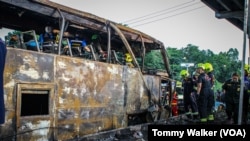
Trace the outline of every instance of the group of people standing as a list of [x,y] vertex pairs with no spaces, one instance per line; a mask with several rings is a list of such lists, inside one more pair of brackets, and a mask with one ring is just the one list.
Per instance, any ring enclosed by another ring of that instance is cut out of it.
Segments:
[[[205,123],[214,121],[214,110],[215,102],[214,91],[214,87],[215,77],[213,73],[213,68],[212,64],[208,63],[197,63],[195,72],[191,76],[187,70],[181,70],[180,74],[182,78],[182,83],[184,98],[184,108],[186,117],[189,119],[195,120],[201,123]],[[239,109],[240,97],[240,93],[241,81],[239,76],[237,73],[233,73],[231,78],[227,80],[223,83],[222,88],[225,97],[224,101],[226,106],[227,121],[225,122],[228,124],[238,124]],[[242,124],[246,124],[248,117],[249,96],[250,88],[250,82],[249,75],[250,69],[249,65],[246,65],[244,75],[245,75],[244,80],[243,102],[242,109]]]
[[188,119],[190,119],[198,121],[202,123],[206,123],[209,121],[213,121],[214,119],[213,110],[215,102],[214,99],[214,94],[213,90],[215,78],[213,72],[213,66],[209,63],[199,63],[196,65],[196,69],[191,76],[187,70],[181,70],[180,74],[182,78],[182,83],[184,98],[184,105],[185,115],[186,115]]

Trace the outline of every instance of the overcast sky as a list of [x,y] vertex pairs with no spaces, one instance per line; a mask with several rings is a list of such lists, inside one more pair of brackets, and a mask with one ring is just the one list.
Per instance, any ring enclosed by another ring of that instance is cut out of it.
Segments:
[[[209,49],[216,53],[228,51],[231,48],[238,48],[240,55],[239,59],[242,59],[243,41],[244,34],[240,29],[223,19],[216,19],[214,11],[198,0],[50,0],[52,1],[87,12],[91,13],[118,23],[128,24],[128,26],[134,28],[152,36],[163,42],[166,47],[174,47],[179,48],[186,47],[188,43],[198,46],[200,50],[205,50]],[[4,30],[0,30],[1,34],[5,31]],[[246,50],[248,53],[248,45]]]

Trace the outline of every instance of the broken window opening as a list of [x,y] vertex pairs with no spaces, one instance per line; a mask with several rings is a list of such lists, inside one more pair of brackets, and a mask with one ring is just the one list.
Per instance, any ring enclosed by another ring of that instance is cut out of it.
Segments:
[[45,115],[49,115],[49,95],[50,91],[48,90],[42,90],[26,89],[21,91],[21,116],[28,116]]

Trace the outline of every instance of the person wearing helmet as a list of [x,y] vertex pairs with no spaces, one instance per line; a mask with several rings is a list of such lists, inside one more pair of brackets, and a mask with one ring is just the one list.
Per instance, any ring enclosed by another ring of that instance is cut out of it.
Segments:
[[248,111],[250,111],[249,101],[250,91],[250,81],[249,76],[250,72],[249,69],[250,71],[250,66],[247,64],[245,64],[244,69],[244,90],[245,94],[244,92],[243,110],[244,108],[243,113],[243,123],[246,123],[247,121],[248,115]]
[[204,64],[205,68],[205,72],[208,76],[210,80],[211,86],[211,88],[214,88],[215,78],[213,72],[213,67],[211,63],[206,63]]
[[[244,80],[245,82],[249,82],[250,83],[249,74],[250,76],[250,66],[246,64],[245,63],[244,70]],[[250,84],[249,84],[246,85],[250,88]]]
[[125,59],[126,65],[130,67],[134,67],[133,63],[131,62],[133,61],[132,57],[129,53],[125,53]]
[[[204,63],[205,69],[205,73],[207,74],[211,87],[213,94],[213,97],[216,97],[214,95],[215,95],[214,91],[215,77],[213,71],[214,70],[212,64],[207,62],[208,63]],[[214,104],[213,108],[214,110],[215,104],[215,100],[214,99],[213,103],[214,101],[213,106]]]
[[212,121],[214,120],[214,116],[212,111],[214,104],[214,99],[213,92],[211,88],[211,84],[207,75],[205,72],[205,65],[202,63],[198,63],[196,67],[196,72],[199,73],[198,79],[197,82],[197,86],[198,104],[200,118],[200,122],[203,123],[207,123],[207,121]]
[[[194,71],[192,75],[192,79],[194,84],[194,97],[196,101],[196,104],[197,102],[198,103],[197,99],[198,101],[197,88],[197,83],[199,74],[195,71]],[[198,105],[199,104],[197,104],[197,105]]]
[[188,119],[192,119],[196,120],[198,117],[198,109],[195,97],[194,96],[194,84],[192,79],[187,70],[182,70],[180,73],[180,74],[182,78],[183,95],[184,101],[184,108],[185,114]]

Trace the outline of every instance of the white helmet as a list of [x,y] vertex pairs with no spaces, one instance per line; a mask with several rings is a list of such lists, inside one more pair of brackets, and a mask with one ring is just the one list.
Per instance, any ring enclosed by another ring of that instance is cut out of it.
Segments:
[[46,26],[45,28],[45,32],[48,33],[52,32],[52,27],[50,26]]

